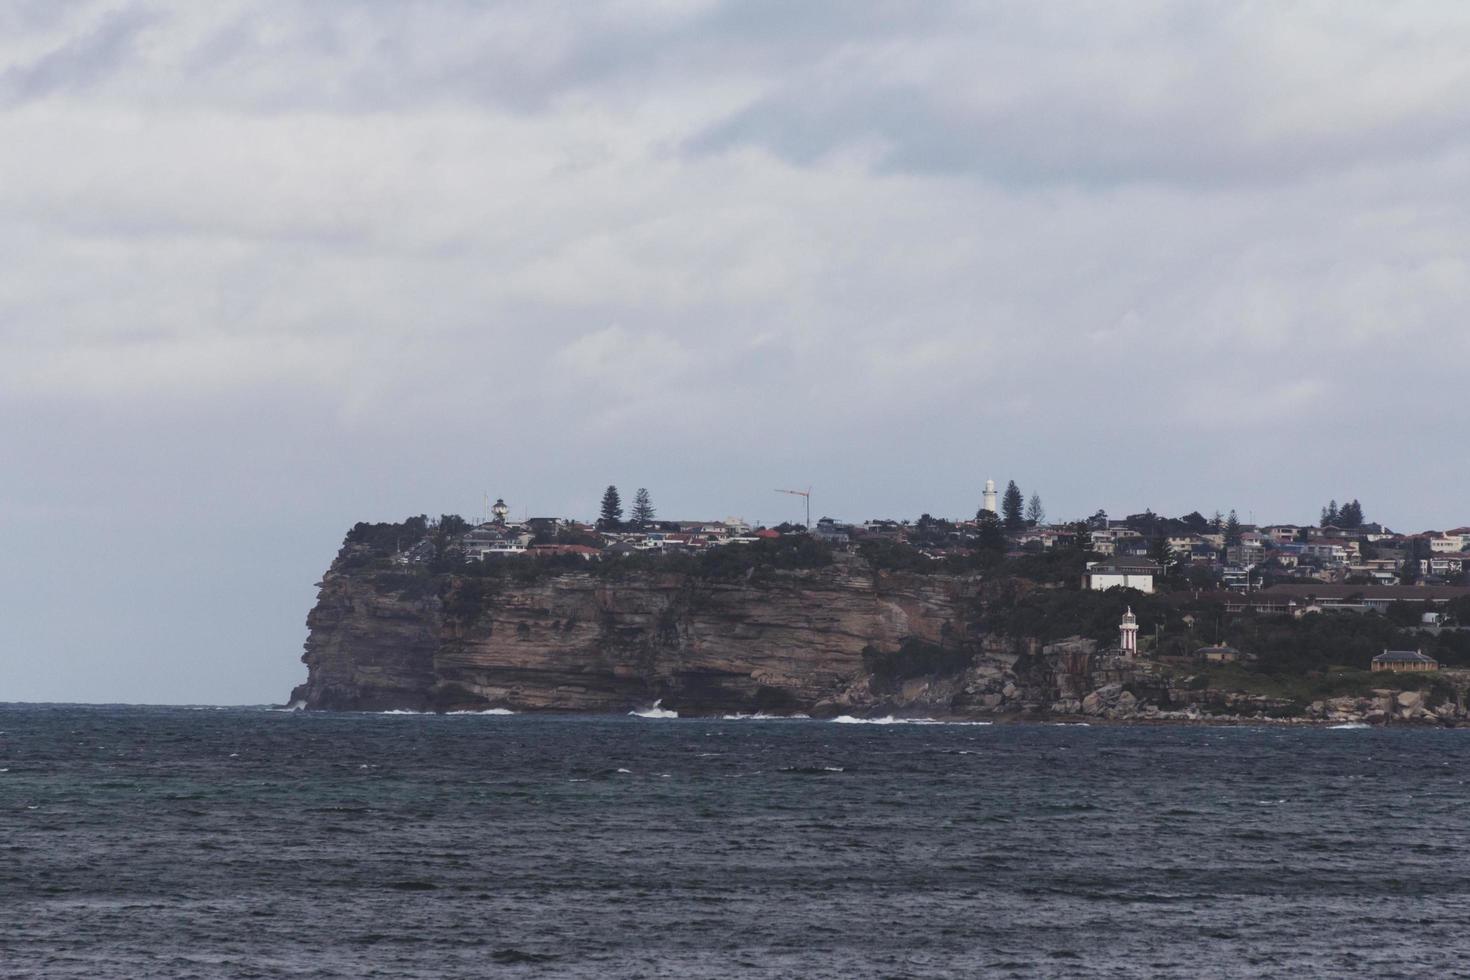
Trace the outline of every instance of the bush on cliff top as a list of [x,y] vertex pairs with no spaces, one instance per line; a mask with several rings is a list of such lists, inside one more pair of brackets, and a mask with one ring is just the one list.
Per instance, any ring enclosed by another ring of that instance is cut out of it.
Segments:
[[425,514],[396,523],[373,523],[359,522],[350,529],[345,538],[344,545],[364,545],[381,554],[391,554],[400,548],[408,548],[422,540],[428,533],[428,519]]
[[754,542],[708,549],[695,557],[694,574],[707,579],[726,580],[740,578],[754,571],[814,569],[829,566],[834,562],[831,547],[806,535],[787,535],[780,538],[764,539]]

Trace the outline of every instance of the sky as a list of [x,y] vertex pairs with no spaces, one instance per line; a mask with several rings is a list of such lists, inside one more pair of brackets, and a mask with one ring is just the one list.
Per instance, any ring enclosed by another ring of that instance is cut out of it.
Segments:
[[306,672],[299,659],[315,585],[353,522],[481,510],[487,491],[520,515],[594,516],[604,486],[648,487],[660,516],[798,520],[802,503],[773,489],[812,486],[814,517],[973,515],[987,477],[1040,495],[1050,518],[1238,509],[1244,520],[1310,522],[1329,498],[1362,500],[1367,517],[1406,531],[1470,523],[1463,413],[1470,352],[1470,5],[1301,3],[606,2],[77,2],[13,0],[0,6],[0,700],[281,703]]

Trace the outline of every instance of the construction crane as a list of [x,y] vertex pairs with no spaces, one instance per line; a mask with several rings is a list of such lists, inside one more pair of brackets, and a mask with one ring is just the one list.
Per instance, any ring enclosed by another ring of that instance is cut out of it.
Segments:
[[777,489],[773,492],[776,492],[803,497],[805,502],[806,530],[811,531],[810,510],[810,503],[811,489],[809,486],[806,490]]

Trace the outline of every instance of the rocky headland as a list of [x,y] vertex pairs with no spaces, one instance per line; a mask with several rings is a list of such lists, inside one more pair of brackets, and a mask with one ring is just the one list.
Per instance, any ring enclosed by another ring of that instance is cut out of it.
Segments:
[[1002,599],[981,574],[926,574],[878,569],[856,554],[838,554],[818,568],[750,568],[732,576],[642,568],[528,566],[494,575],[396,567],[365,560],[348,545],[322,579],[303,655],[309,678],[292,692],[292,702],[308,709],[348,710],[626,712],[656,704],[685,716],[745,713],[1007,719],[1092,719],[1118,722],[1465,723],[1467,702],[1463,683],[1387,675],[1372,690],[1311,700],[1219,688],[1185,666],[1121,658],[1095,639],[995,631],[986,612],[997,602],[1013,600],[1015,590],[1049,587],[1009,581]]

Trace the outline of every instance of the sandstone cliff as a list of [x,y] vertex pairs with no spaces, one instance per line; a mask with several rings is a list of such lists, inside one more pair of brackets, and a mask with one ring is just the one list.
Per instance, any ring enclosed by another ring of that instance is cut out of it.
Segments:
[[680,574],[636,572],[615,576],[569,571],[518,584],[474,578],[440,580],[440,592],[390,591],[372,576],[329,570],[308,620],[310,632],[304,657],[310,677],[292,696],[309,707],[376,710],[505,707],[520,710],[621,711],[663,700],[664,706],[691,713],[754,710],[810,711],[823,704],[876,703],[881,695],[860,693],[867,675],[863,652],[896,652],[908,640],[981,654],[968,619],[976,584],[961,578],[878,573],[859,559],[846,558],[826,568],[777,572],[735,581],[711,581]]
[[1045,645],[1032,638],[983,633],[984,584],[978,576],[878,571],[856,555],[841,554],[827,567],[753,573],[725,579],[673,572],[578,568],[484,577],[354,566],[346,549],[321,581],[317,603],[308,616],[307,681],[292,692],[292,701],[309,708],[348,710],[478,710],[622,712],[661,704],[686,716],[746,712],[955,716],[1083,717],[1104,720],[1257,720],[1453,724],[1467,717],[1463,690],[1451,698],[1404,691],[1390,678],[1370,696],[1301,702],[1200,686],[1176,667],[1119,661],[1100,652],[1093,641],[1074,637]]

